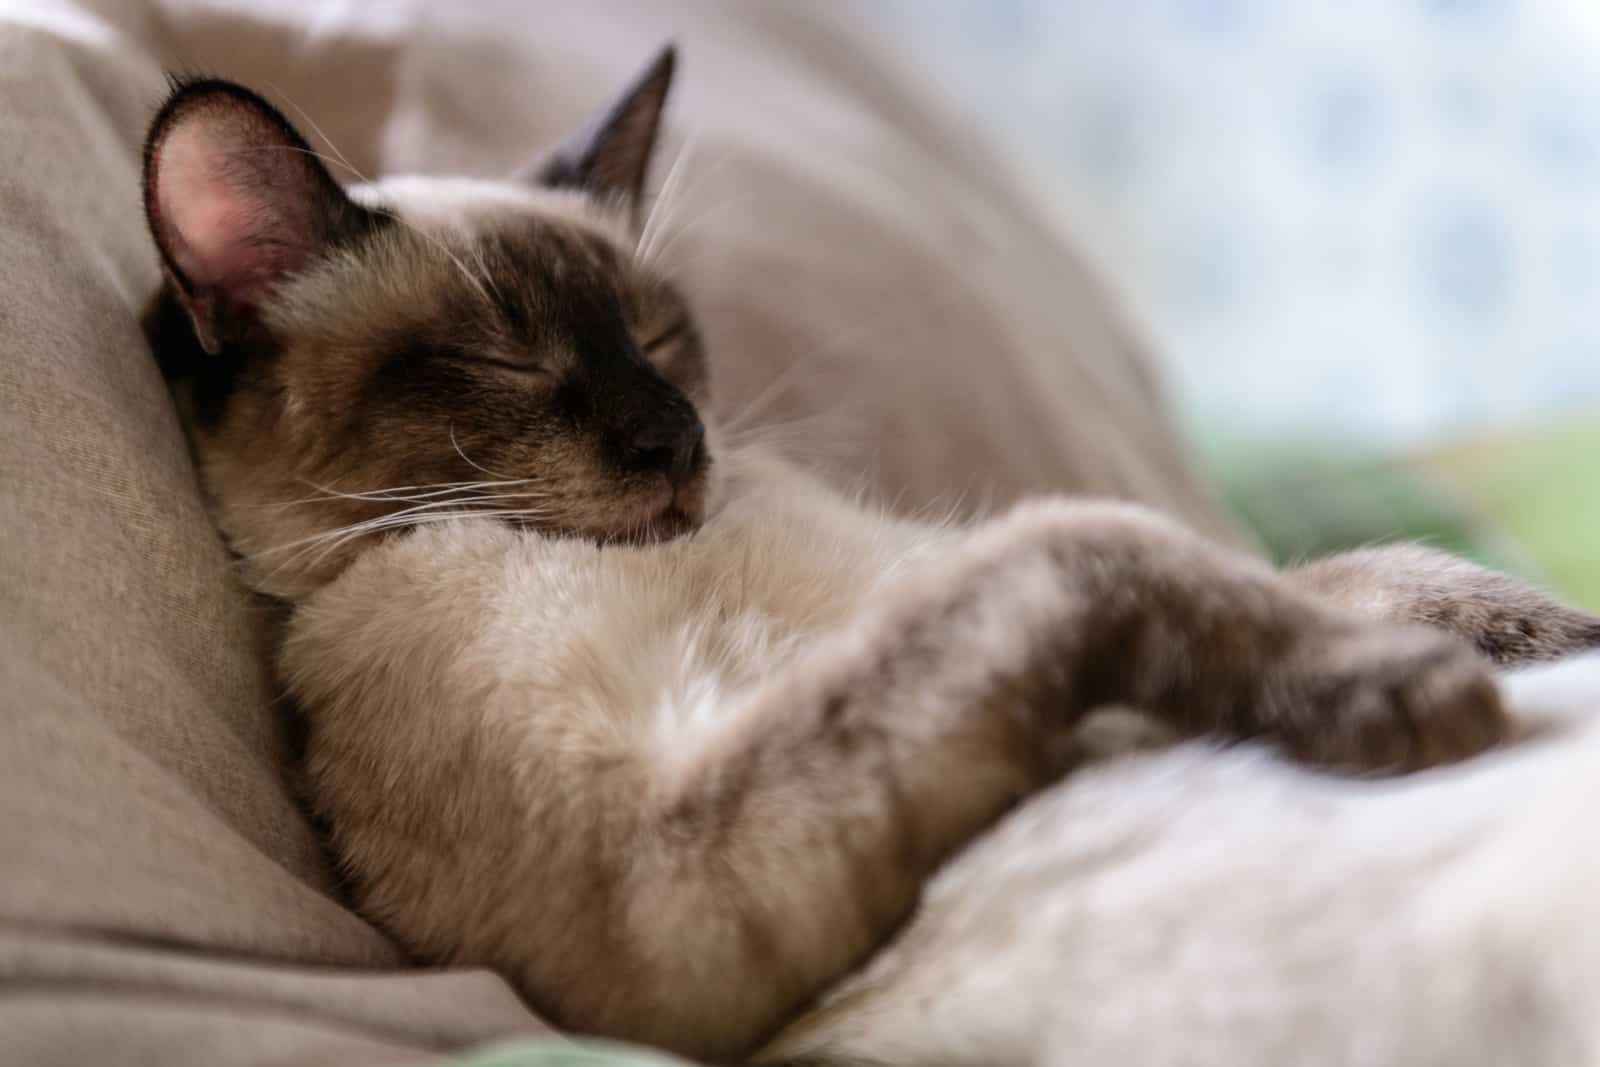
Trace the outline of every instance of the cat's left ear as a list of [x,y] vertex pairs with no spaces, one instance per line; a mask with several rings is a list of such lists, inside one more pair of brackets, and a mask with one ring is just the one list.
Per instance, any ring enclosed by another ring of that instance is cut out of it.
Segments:
[[177,300],[189,314],[198,344],[214,356],[230,343],[255,337],[263,331],[262,305],[276,287],[341,242],[371,228],[375,215],[351,200],[288,120],[257,93],[231,82],[206,78],[176,80],[171,95],[152,121],[144,152],[143,189],[147,220]]
[[578,189],[621,207],[633,220],[656,141],[661,117],[673,76],[676,60],[675,46],[668,45],[653,59],[643,72],[596,116],[523,176],[546,187]]

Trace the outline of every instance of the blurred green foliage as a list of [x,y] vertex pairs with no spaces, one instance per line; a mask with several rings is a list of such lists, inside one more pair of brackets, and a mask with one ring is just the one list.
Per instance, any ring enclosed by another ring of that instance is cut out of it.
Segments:
[[1421,541],[1546,585],[1578,604],[1600,610],[1600,419],[1587,419],[1517,432],[1481,436],[1417,453],[1383,455],[1332,439],[1262,439],[1215,429],[1202,435],[1212,470],[1228,503],[1273,558],[1286,564],[1361,545],[1397,540]]

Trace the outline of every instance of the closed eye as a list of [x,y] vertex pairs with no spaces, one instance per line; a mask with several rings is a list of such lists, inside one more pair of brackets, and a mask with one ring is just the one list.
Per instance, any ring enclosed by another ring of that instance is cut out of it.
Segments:
[[490,353],[473,352],[461,354],[461,358],[468,362],[489,366],[512,372],[535,379],[545,380],[554,378],[554,373],[542,365],[529,361],[524,361],[497,355]]
[[641,350],[646,353],[651,353],[682,339],[688,331],[689,325],[687,318],[679,318],[641,343]]

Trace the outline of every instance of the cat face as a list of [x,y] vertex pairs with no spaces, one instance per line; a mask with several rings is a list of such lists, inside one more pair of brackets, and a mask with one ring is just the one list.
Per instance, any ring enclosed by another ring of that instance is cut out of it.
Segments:
[[696,328],[681,294],[634,256],[636,204],[672,71],[669,49],[585,132],[556,151],[530,178],[507,182],[409,178],[342,189],[284,117],[252,92],[222,81],[179,84],[149,131],[144,175],[147,214],[168,278],[146,322],[162,366],[181,383],[198,458],[217,520],[258,589],[293,598],[328,580],[375,537],[468,512],[596,540],[649,540],[688,531],[703,517],[711,460],[700,414],[706,371]]

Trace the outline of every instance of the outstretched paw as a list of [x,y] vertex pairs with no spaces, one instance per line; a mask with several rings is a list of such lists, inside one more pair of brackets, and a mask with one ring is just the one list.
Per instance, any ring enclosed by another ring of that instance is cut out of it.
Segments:
[[1403,772],[1461,760],[1486,750],[1510,736],[1510,724],[1488,665],[1461,640],[1420,626],[1360,625],[1306,636],[1270,680],[1281,707],[1292,709],[1277,732],[1283,745],[1296,758],[1319,765],[1360,772]]

